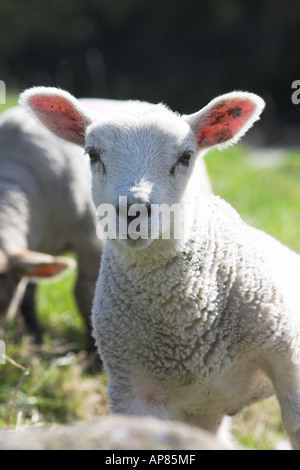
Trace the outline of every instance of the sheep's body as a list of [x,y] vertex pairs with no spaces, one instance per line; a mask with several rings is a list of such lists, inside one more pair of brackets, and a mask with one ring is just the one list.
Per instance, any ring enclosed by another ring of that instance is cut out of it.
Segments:
[[[198,113],[181,117],[160,105],[144,109],[137,106],[115,116],[93,116],[67,93],[54,89],[38,88],[24,92],[23,101],[53,133],[87,148],[92,162],[92,191],[95,207],[108,204],[116,210],[119,234],[106,242],[94,301],[92,317],[94,336],[109,377],[109,400],[112,412],[154,416],[187,421],[216,432],[225,414],[232,415],[245,406],[269,396],[275,391],[281,406],[283,422],[294,447],[300,449],[300,302],[298,294],[300,275],[300,257],[271,237],[247,225],[229,205],[217,197],[204,193],[200,186],[201,160],[196,153],[235,142],[258,118],[264,105],[260,98],[252,94],[235,92],[216,98]],[[173,233],[165,240],[165,225],[159,219],[153,236],[148,236],[154,217],[154,205],[165,204],[180,207],[186,225],[178,241]],[[147,208],[137,238],[131,237],[133,221],[129,211],[137,203]],[[119,196],[127,196],[128,214],[121,211]]]
[[[22,108],[16,107],[1,114],[0,127],[0,200],[1,204],[0,217],[0,249],[10,257],[30,250],[55,255],[60,254],[68,250],[74,252],[78,259],[79,274],[75,292],[80,310],[88,327],[90,323],[90,310],[99,266],[102,247],[96,235],[96,220],[90,192],[90,171],[88,162],[83,156],[83,151],[74,145],[62,142],[39,126]],[[8,305],[9,293],[1,277],[0,289],[6,290],[7,302],[3,302],[3,306]],[[13,286],[11,282],[11,292],[13,296]]]
[[91,226],[95,226],[94,219],[94,208],[91,208],[89,167],[84,165],[79,159],[83,159],[83,151],[72,144],[58,142],[57,138],[46,132],[21,108],[14,108],[2,114],[0,124],[0,138],[1,152],[0,156],[1,174],[0,184],[1,198],[0,222],[2,230],[0,234],[1,244],[10,252],[25,249],[29,246],[36,251],[42,251],[46,253],[59,254],[75,245],[76,236],[83,236],[80,220],[86,215],[87,231],[91,230]]
[[[283,279],[289,279],[290,294],[297,293],[300,275],[300,258],[272,238],[246,225],[229,205],[213,196],[202,196],[196,207],[201,215],[195,220],[193,234],[187,242],[165,256],[161,240],[153,242],[149,248],[128,254],[112,241],[108,241],[102,261],[102,269],[97,285],[93,311],[94,334],[110,378],[109,396],[113,412],[151,414],[185,420],[194,415],[233,415],[245,406],[269,396],[273,393],[273,387],[265,372],[268,354],[280,355],[292,363],[292,355],[298,346],[300,352],[299,299],[288,298]],[[274,253],[282,262],[277,273]]]

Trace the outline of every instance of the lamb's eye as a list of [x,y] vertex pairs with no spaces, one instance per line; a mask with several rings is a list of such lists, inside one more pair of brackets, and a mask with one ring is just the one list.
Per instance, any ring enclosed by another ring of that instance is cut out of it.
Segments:
[[190,162],[190,160],[193,154],[193,152],[189,151],[185,151],[180,155],[174,165],[172,166],[170,170],[170,174],[173,176],[175,173],[176,168],[178,165],[179,164],[183,166],[188,167]]
[[89,149],[88,152],[90,159],[91,164],[93,164],[100,160],[100,154],[93,148],[91,149]]
[[100,163],[102,167],[104,175],[106,172],[106,168],[101,158],[101,155],[99,151],[98,152],[95,148],[91,148],[86,152],[89,154],[91,166],[97,163]]
[[191,157],[191,153],[189,152],[185,152],[179,157],[178,162],[179,163],[184,166],[189,166],[190,161]]

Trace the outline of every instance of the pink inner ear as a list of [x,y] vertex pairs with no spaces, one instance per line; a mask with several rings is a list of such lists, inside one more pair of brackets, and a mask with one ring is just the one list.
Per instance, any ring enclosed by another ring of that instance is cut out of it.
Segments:
[[74,107],[72,103],[62,96],[33,95],[30,99],[30,105],[44,125],[55,134],[65,139],[77,143],[81,145],[85,129],[88,123],[84,116]]
[[198,128],[197,137],[197,142],[200,147],[207,147],[223,143],[231,139],[239,132],[249,119],[257,107],[253,102],[244,99],[233,99],[231,100],[224,100],[219,102],[209,110],[207,114],[203,118]]

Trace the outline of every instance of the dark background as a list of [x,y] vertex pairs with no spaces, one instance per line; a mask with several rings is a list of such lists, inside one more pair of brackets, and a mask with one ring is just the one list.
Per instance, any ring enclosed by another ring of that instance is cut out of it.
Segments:
[[251,91],[260,95],[267,101],[267,107],[260,125],[264,135],[255,137],[267,144],[298,144],[300,140],[300,105],[294,105],[291,100],[293,81],[300,78],[300,0],[46,0],[0,0],[0,79],[4,80],[8,89],[19,91],[33,85],[59,86],[78,96],[87,96],[127,99],[133,98],[155,102],[164,101],[173,109],[183,113],[195,112],[217,95],[237,89]]

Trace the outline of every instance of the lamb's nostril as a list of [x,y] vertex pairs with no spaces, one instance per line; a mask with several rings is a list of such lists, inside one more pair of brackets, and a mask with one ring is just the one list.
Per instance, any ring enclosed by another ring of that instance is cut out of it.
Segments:
[[147,216],[148,220],[151,216],[151,204],[149,203],[139,203],[127,204],[122,202],[122,203],[117,206],[116,209],[116,216],[122,219],[123,220],[127,218],[127,220],[128,224],[134,220],[141,216],[144,220]]
[[[128,208],[127,217],[128,223],[129,223],[134,220],[140,216],[144,217],[144,219],[147,213],[147,217],[150,218],[151,216],[151,206],[149,203],[145,203],[141,204],[141,202],[139,205],[135,204],[132,206],[130,206]],[[129,215],[129,209],[132,207],[132,211],[131,210],[130,213],[132,212],[132,214],[133,215]]]

